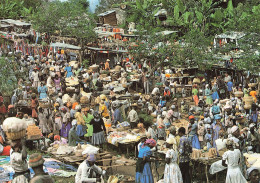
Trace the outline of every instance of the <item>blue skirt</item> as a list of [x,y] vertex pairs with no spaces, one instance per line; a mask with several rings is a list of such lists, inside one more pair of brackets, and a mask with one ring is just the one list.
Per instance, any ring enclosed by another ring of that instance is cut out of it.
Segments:
[[198,137],[197,135],[194,135],[190,137],[191,139],[192,144],[192,148],[201,149]]
[[141,179],[141,183],[154,183],[153,175],[152,172],[151,167],[149,162],[147,162],[147,164],[146,162],[144,166],[143,173],[141,174],[140,181]]
[[84,136],[86,133],[86,126],[81,125],[77,125],[77,127],[76,132],[77,136],[81,137],[79,136]]

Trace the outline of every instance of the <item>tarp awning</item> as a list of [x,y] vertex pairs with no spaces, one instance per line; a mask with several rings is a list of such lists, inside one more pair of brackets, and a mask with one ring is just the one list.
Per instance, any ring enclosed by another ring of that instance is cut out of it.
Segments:
[[17,26],[31,26],[31,24],[29,23],[23,22],[18,20],[8,19],[4,19],[0,21],[2,22],[10,24],[13,24]]
[[81,47],[68,44],[64,43],[56,42],[58,43],[51,43],[50,46],[53,47],[68,48],[66,49],[80,50],[81,48]]
[[231,32],[226,32],[222,34],[214,36],[216,37],[214,38],[226,39],[224,38],[229,39],[240,39],[246,35],[246,34],[242,32],[238,32],[230,31]]

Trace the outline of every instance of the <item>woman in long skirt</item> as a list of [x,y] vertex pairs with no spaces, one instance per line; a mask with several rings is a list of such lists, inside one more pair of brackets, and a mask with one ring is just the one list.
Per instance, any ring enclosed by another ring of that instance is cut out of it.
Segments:
[[93,131],[93,125],[90,124],[91,120],[94,118],[92,114],[89,113],[89,108],[84,108],[83,112],[84,112],[83,118],[87,127],[87,132],[84,136],[90,139],[92,137]]
[[154,183],[153,175],[152,173],[150,161],[150,157],[152,153],[151,150],[151,148],[156,146],[156,141],[153,139],[147,139],[144,144],[140,149],[139,151],[138,158],[136,165],[136,178],[135,182],[138,183]]
[[177,149],[172,149],[172,145],[174,144],[175,140],[175,139],[171,137],[172,138],[168,138],[166,142],[166,148],[170,148],[169,149],[166,154],[166,161],[164,175],[164,183],[183,183],[182,175],[179,167],[177,162],[178,158],[178,154],[176,150]]
[[242,173],[239,165],[241,158],[241,153],[239,149],[235,149],[236,144],[231,140],[228,140],[226,144],[226,145],[229,150],[224,153],[222,157],[222,165],[227,167],[226,183],[247,183],[247,182]]
[[90,125],[93,125],[93,133],[91,141],[92,145],[101,145],[106,142],[105,136],[106,132],[106,128],[103,120],[100,116],[98,112],[96,111],[94,114],[94,119],[91,120]]
[[212,93],[210,89],[208,83],[206,86],[205,92],[206,100],[206,104],[210,105],[213,104],[213,100],[211,94]]

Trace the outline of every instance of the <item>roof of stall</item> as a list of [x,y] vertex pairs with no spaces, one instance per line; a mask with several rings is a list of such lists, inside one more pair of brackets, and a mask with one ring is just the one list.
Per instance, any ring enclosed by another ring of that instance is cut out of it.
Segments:
[[109,10],[111,11],[107,11],[98,15],[99,17],[106,16],[115,12],[115,10]]
[[68,44],[64,43],[57,42],[55,43],[51,43],[50,46],[53,47],[57,47],[70,49],[75,50],[80,50],[81,48],[81,47]]
[[4,19],[0,21],[2,22],[10,24],[13,24],[17,26],[31,26],[31,24],[29,23],[23,22],[19,20],[8,19]]
[[231,39],[240,39],[246,35],[246,34],[242,32],[238,32],[230,31],[228,32],[226,32],[215,36],[215,38],[219,38],[224,39],[226,38]]

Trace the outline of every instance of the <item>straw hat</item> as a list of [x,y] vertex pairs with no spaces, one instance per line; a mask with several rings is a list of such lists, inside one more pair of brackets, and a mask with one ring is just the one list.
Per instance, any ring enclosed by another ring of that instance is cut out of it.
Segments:
[[105,60],[108,62],[110,62],[110,59]]

